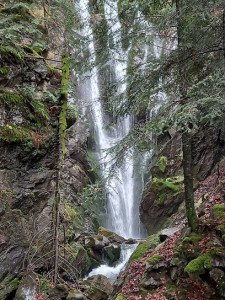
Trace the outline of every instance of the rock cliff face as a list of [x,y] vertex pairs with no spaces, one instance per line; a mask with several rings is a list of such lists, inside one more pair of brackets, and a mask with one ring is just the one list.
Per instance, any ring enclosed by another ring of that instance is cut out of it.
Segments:
[[[179,206],[182,204],[184,198],[183,188],[181,138],[179,134],[169,135],[169,134],[159,139],[159,148],[161,147],[159,154],[159,159],[157,165],[151,168],[152,177],[146,186],[144,191],[140,208],[140,213],[141,219],[150,234],[152,234],[169,225],[176,225],[176,222],[169,218],[178,211]],[[193,170],[196,189],[200,182],[207,178],[216,168],[220,162],[224,158],[225,132],[224,128],[220,129],[215,129],[205,130],[194,135],[192,144],[193,150]]]
[[[0,188],[0,299],[12,299],[18,286],[18,280],[23,276],[22,272],[45,271],[51,270],[54,264],[54,257],[52,253],[54,247],[56,220],[56,199],[60,196],[59,219],[60,223],[58,240],[60,244],[64,245],[66,255],[64,265],[64,270],[68,270],[67,260],[72,264],[79,274],[88,270],[91,265],[87,252],[79,243],[70,243],[82,232],[94,233],[98,224],[88,207],[84,207],[78,195],[90,180],[88,176],[89,167],[86,156],[86,143],[88,134],[86,130],[77,119],[77,114],[68,104],[66,108],[66,114],[60,117],[62,110],[62,81],[63,75],[61,71],[62,46],[57,53],[50,48],[40,50],[38,54],[29,46],[33,42],[24,38],[24,53],[20,56],[13,48],[0,47]],[[61,122],[66,123],[65,134],[60,134]],[[78,257],[82,257],[83,265]],[[25,10],[24,14],[31,14]],[[53,64],[54,59],[59,62]],[[62,149],[62,137],[64,150]],[[80,269],[76,267],[80,263]],[[47,38],[44,34],[42,38]]]

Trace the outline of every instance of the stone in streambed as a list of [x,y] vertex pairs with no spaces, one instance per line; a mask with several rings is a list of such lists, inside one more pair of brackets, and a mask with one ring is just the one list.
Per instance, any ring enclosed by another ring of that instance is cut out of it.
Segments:
[[107,238],[110,242],[114,242],[121,243],[127,241],[122,237],[120,236],[115,233],[110,231],[107,229],[103,227],[99,227],[98,231],[98,235],[101,235]]
[[102,250],[105,246],[109,245],[109,241],[105,236],[101,235],[94,235],[92,236],[86,237],[85,240],[85,246],[88,247],[92,248],[94,250]]
[[87,286],[88,286],[88,291],[87,289],[88,297],[89,298],[93,300],[107,300],[112,292],[113,288],[110,282],[106,276],[102,275],[97,275],[90,277],[82,283]]
[[109,260],[110,263],[113,263],[119,260],[120,256],[121,248],[119,244],[113,244],[108,246],[103,249],[103,252],[108,260]]

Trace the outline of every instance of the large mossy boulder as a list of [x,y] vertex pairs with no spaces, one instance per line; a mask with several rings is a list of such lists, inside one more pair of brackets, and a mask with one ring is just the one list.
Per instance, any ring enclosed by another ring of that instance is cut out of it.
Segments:
[[109,299],[109,296],[112,292],[113,288],[110,282],[106,276],[102,275],[94,275],[96,276],[89,277],[87,281],[86,279],[83,283],[86,287],[88,287],[87,291],[88,297],[89,298],[93,300],[105,300]]
[[111,242],[115,242],[120,243],[125,242],[125,239],[124,238],[109,230],[103,227],[99,227],[98,231],[98,235],[101,235],[105,237]]
[[149,233],[152,234],[157,232],[165,226],[166,226],[168,220],[178,209],[180,205],[184,200],[183,181],[183,176],[176,176],[172,177],[163,178],[157,177],[153,177],[150,181],[146,186],[143,195],[140,207],[140,216],[142,221],[145,225]]
[[88,253],[87,251],[81,244],[77,243],[72,243],[66,250],[66,255],[65,259],[67,259],[72,267],[73,267],[74,271],[78,277],[81,277],[86,275],[92,268],[92,258],[90,258]]
[[66,285],[62,284],[57,284],[55,287],[48,290],[48,298],[52,300],[59,300],[64,299],[68,296],[69,290],[68,292],[68,287]]
[[155,234],[148,237],[145,241],[141,241],[137,247],[134,251],[129,260],[128,263],[131,263],[144,257],[145,257],[146,253],[152,251],[161,243],[159,235],[160,233],[156,234]]
[[89,236],[85,238],[85,246],[88,247],[92,248],[94,250],[101,250],[105,247],[109,245],[109,243],[110,243],[108,238],[102,235],[92,235],[94,236]]

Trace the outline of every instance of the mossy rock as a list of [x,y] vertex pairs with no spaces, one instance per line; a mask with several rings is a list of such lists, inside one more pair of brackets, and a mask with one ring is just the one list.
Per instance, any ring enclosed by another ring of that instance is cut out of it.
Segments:
[[13,291],[17,290],[17,289],[19,285],[19,278],[14,276],[15,275],[8,274],[0,283],[0,299],[3,300],[8,299],[8,295],[12,293]]
[[71,252],[71,254],[68,260],[69,260],[70,264],[77,270],[77,275],[82,277],[86,275],[92,268],[92,261],[88,254],[88,253],[85,248],[81,245],[77,243],[73,243],[72,245],[68,245],[67,247],[70,254]]
[[158,163],[160,171],[164,173],[167,165],[168,160],[166,156],[161,156],[158,161]]
[[147,259],[146,262],[147,263],[150,265],[154,266],[158,264],[160,262],[161,258],[162,257],[158,254],[155,254],[155,255]]
[[124,298],[122,294],[118,294],[115,300],[124,300]]
[[88,297],[93,300],[106,300],[112,292],[113,288],[107,277],[102,275],[97,275],[93,276],[84,281],[83,280],[83,284],[89,286],[89,288],[87,292],[88,293]]
[[98,235],[101,235],[106,237],[111,242],[116,242],[120,243],[125,241],[125,239],[124,238],[109,230],[103,227],[99,227],[98,231]]
[[48,294],[50,299],[59,299],[63,298],[64,299],[68,296],[69,290],[68,292],[68,287],[66,285],[62,284],[55,284],[57,285],[53,288],[51,288],[48,290]]
[[223,219],[221,220],[225,220],[225,205],[217,204],[215,206],[214,204],[213,211],[214,216],[216,219],[221,218]]
[[197,252],[198,250],[198,242],[202,240],[203,238],[204,237],[200,234],[196,234],[198,233],[191,232],[189,235],[183,238],[180,238],[177,242],[174,249],[174,257],[181,258],[181,257],[185,258],[191,254],[188,251],[189,245],[190,243]]
[[93,300],[107,300],[108,298],[108,294],[100,289],[94,286],[92,286],[87,290],[88,296],[89,298]]
[[174,176],[176,177],[171,177],[164,179],[165,178],[160,178],[154,177],[152,181],[152,187],[157,191],[169,190],[176,193],[180,191],[182,189],[183,185],[183,180],[184,180],[183,176]]
[[7,75],[9,71],[10,70],[6,67],[0,67],[0,75]]
[[185,268],[184,271],[188,273],[191,277],[198,277],[201,275],[205,274],[206,269],[209,270],[212,268],[211,262],[211,258],[208,254],[204,254],[191,261],[189,263]]
[[191,232],[189,236],[184,238],[182,242],[186,244],[190,243],[194,244],[198,242],[203,239],[203,236],[200,234],[193,232]]
[[143,241],[139,243],[139,244],[131,256],[128,262],[129,264],[144,257],[145,257],[147,250],[147,241]]
[[152,251],[161,243],[159,235],[161,234],[159,233],[155,234],[154,234],[148,237],[146,241],[147,245],[147,249],[149,252]]
[[83,300],[87,300],[87,299],[80,291],[76,290],[73,290],[69,291],[69,293],[66,299],[67,300],[74,300],[78,299]]
[[108,246],[107,246],[103,248],[104,253],[106,257],[109,261],[110,264],[112,264],[116,262],[120,259],[121,248],[119,244],[117,245],[113,244]]

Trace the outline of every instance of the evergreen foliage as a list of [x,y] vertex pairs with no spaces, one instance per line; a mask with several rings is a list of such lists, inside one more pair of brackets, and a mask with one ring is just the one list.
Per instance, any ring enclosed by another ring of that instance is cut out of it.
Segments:
[[[129,61],[125,78],[121,78],[119,83],[113,83],[106,98],[108,112],[113,113],[117,116],[135,115],[136,125],[124,139],[109,151],[115,154],[115,162],[113,168],[123,163],[123,157],[129,155],[131,147],[136,147],[141,151],[148,151],[151,146],[149,137],[154,134],[159,135],[171,129],[180,132],[182,136],[183,150],[185,197],[189,199],[186,203],[189,222],[193,219],[192,229],[196,228],[197,221],[193,204],[193,176],[191,172],[191,141],[193,133],[206,128],[223,126],[223,118],[225,110],[224,87],[225,41],[225,6],[224,1],[168,0],[163,1],[157,0],[148,1],[136,0],[132,1],[124,0],[118,0],[119,16],[122,28],[113,34],[122,34],[122,48],[128,51]],[[101,44],[103,50],[105,40],[100,34],[104,35],[103,31],[99,31],[99,25],[95,21],[93,26],[95,34],[96,45]],[[96,12],[101,14],[104,20],[104,13],[102,1],[93,1],[94,10],[91,10],[91,18],[96,17]],[[118,46],[109,35],[108,40],[111,48],[115,51]],[[98,55],[94,62],[99,66],[99,72],[103,71]],[[126,91],[119,92],[119,86],[126,82]],[[153,109],[157,105],[161,105],[159,111]],[[148,48],[147,54],[142,50]]]

